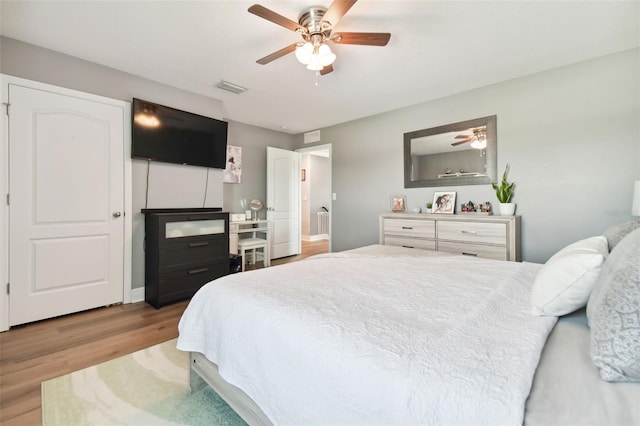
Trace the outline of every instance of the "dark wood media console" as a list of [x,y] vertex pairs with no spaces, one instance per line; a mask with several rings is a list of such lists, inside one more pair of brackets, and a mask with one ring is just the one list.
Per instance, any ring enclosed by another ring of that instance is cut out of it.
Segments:
[[199,208],[201,209],[142,209],[145,216],[145,300],[156,308],[192,297],[198,289],[208,282],[229,273],[229,214],[218,209]]

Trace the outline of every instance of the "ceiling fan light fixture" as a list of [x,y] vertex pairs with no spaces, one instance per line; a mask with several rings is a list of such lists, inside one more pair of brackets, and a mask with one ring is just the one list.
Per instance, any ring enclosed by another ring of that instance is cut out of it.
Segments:
[[248,12],[282,27],[295,32],[305,41],[291,44],[256,61],[258,64],[265,65],[277,59],[294,52],[298,61],[305,65],[311,70],[320,71],[320,75],[325,75],[333,71],[332,63],[336,60],[336,55],[332,53],[328,46],[324,47],[326,41],[349,45],[387,46],[391,33],[365,32],[344,32],[332,35],[332,31],[335,26],[358,0],[333,0],[329,7],[315,6],[309,8],[300,14],[297,23],[257,3],[248,8]]
[[324,67],[332,64],[336,60],[336,56],[331,50],[328,45],[323,43],[319,46],[318,53],[318,57],[320,64]]
[[[298,49],[296,49],[296,56],[301,63],[307,65],[307,69],[314,71],[320,71],[325,67],[332,64],[336,60],[336,56],[327,44],[321,43],[315,46],[310,43],[305,43],[300,50],[304,50],[305,54],[309,52],[306,46],[307,44],[311,45],[311,51],[309,55],[309,61],[305,63],[298,56]],[[306,56],[301,55],[306,61]]]
[[319,59],[318,55],[312,55],[311,60],[307,66],[305,67],[309,70],[316,71],[320,71],[324,68],[323,67],[320,62]]
[[309,42],[305,42],[298,45],[295,50],[295,55],[298,61],[304,65],[308,65],[311,61],[314,49],[313,44]]

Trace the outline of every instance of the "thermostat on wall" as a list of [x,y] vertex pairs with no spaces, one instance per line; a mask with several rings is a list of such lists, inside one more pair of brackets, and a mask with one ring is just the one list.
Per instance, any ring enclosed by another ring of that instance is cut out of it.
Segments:
[[230,216],[230,221],[245,221],[245,213],[231,213]]

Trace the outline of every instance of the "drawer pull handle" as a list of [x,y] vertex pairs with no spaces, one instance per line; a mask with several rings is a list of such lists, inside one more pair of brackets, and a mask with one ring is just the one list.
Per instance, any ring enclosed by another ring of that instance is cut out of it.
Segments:
[[414,228],[412,227],[406,226],[402,226],[402,229],[406,229],[411,230]]
[[469,256],[477,257],[478,255],[479,254],[475,253],[462,252],[462,255]]
[[200,273],[207,272],[208,270],[208,268],[199,268],[201,269],[197,269],[189,271],[188,272],[189,275],[199,274]]
[[197,242],[193,243],[189,243],[188,246],[191,247],[197,247],[206,246],[210,243],[206,242]]
[[476,235],[477,233],[477,231],[473,231],[461,230],[461,233],[466,234],[471,234]]
[[416,248],[414,246],[402,245],[402,247],[407,248]]

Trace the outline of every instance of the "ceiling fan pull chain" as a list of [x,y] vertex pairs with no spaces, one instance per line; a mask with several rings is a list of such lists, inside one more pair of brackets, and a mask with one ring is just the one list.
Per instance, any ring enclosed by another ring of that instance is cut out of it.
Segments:
[[320,77],[320,71],[316,71],[315,74],[315,86],[318,87],[319,87],[318,80],[319,75]]

